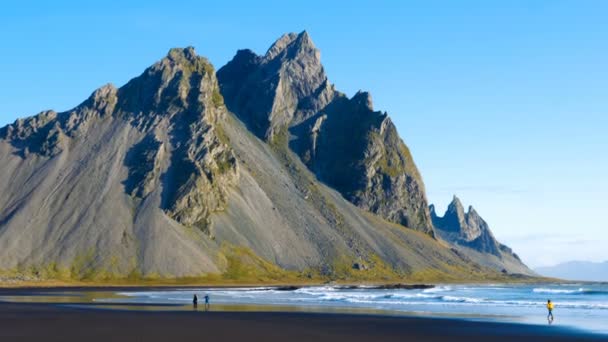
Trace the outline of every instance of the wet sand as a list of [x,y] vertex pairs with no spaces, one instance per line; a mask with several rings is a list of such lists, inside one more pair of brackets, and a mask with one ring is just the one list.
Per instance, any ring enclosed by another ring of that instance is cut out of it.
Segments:
[[454,319],[421,318],[342,314],[254,312],[131,311],[68,307],[52,304],[0,303],[0,341],[83,341],[87,342],[102,341],[310,341],[318,342],[327,341],[540,341],[608,341],[608,336],[593,335],[553,326],[540,326],[498,323],[476,322]]

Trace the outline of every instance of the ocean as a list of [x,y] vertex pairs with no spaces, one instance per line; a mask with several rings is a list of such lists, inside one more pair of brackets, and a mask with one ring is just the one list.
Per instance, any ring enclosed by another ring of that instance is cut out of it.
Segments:
[[340,310],[358,310],[362,312],[408,315],[439,317],[453,317],[473,320],[514,322],[530,324],[548,324],[547,318],[546,301],[550,298],[555,304],[553,325],[576,328],[595,332],[608,333],[608,284],[543,284],[527,285],[486,284],[482,285],[439,285],[433,288],[412,290],[400,289],[380,289],[364,286],[353,288],[334,286],[313,286],[288,290],[269,287],[229,288],[173,289],[149,291],[120,291],[115,298],[100,298],[96,301],[141,304],[190,304],[195,293],[199,296],[199,304],[204,295],[210,295],[211,305],[245,305],[290,307],[296,310],[321,311]]

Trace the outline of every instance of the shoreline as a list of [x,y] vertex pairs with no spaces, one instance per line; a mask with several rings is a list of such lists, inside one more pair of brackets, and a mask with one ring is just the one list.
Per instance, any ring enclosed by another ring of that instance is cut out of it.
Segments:
[[161,341],[172,339],[207,339],[236,341],[240,340],[291,341],[395,341],[407,339],[426,341],[462,340],[471,342],[478,341],[559,341],[596,341],[607,340],[608,336],[560,326],[542,326],[518,323],[484,322],[459,318],[445,318],[368,314],[336,313],[237,311],[157,311],[100,309],[83,305],[75,307],[46,303],[18,303],[0,302],[0,340],[41,341],[73,341],[85,339],[89,341],[130,341],[134,340]]

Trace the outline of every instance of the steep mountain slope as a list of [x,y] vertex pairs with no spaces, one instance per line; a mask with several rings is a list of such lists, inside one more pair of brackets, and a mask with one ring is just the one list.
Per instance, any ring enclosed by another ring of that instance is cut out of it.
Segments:
[[457,249],[435,238],[422,181],[409,153],[386,114],[373,111],[369,94],[359,93],[350,100],[329,86],[315,48],[306,33],[286,35],[277,41],[263,58],[242,50],[219,74],[220,84],[210,63],[191,48],[170,50],[167,56],[119,89],[107,84],[77,107],[64,113],[44,112],[0,129],[0,277],[110,280],[124,279],[189,277],[198,281],[231,281],[250,282],[322,280],[425,281],[500,278],[505,276],[472,260]]
[[224,209],[226,190],[238,177],[238,169],[230,148],[221,142],[216,127],[221,116],[226,115],[212,67],[205,59],[194,55],[194,49],[172,49],[168,56],[120,89],[107,85],[94,92],[90,98],[74,109],[63,113],[45,112],[5,127],[0,133],[0,162],[2,169],[0,207],[0,258],[3,269],[27,268],[31,265],[57,267],[77,276],[83,276],[92,271],[113,274],[127,274],[133,272],[168,274],[197,274],[203,271],[219,271],[205,247],[208,241],[194,239],[188,235],[181,224],[206,230],[210,213]]
[[434,205],[430,205],[431,216],[438,236],[457,247],[462,252],[477,263],[502,271],[510,273],[533,275],[533,273],[510,248],[498,242],[495,238],[488,225],[479,215],[471,205],[466,213],[459,198],[454,196],[452,201],[443,217],[437,216]]
[[218,79],[228,109],[233,112],[260,138],[270,142],[282,143],[289,139],[289,146],[319,179],[337,190],[347,199],[362,209],[375,213],[388,220],[434,236],[422,179],[406,146],[399,137],[395,127],[386,113],[373,111],[370,94],[360,92],[350,99],[330,85],[320,61],[320,54],[306,32],[298,34],[286,34],[274,43],[264,56],[259,56],[249,50],[239,50],[233,60],[218,71]]

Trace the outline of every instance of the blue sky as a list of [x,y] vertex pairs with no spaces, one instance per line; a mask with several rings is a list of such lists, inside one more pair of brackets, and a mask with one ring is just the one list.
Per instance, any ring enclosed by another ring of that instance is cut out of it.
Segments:
[[239,48],[249,48],[262,54],[281,33],[307,30],[322,54],[322,60],[331,81],[350,96],[360,89],[371,91],[376,109],[388,111],[411,150],[425,180],[429,199],[443,211],[455,192],[466,205],[472,204],[491,226],[498,238],[511,246],[532,266],[548,265],[567,260],[608,260],[608,224],[605,218],[608,207],[608,102],[606,94],[608,87],[608,1],[445,1],[368,1],[330,2],[245,1],[217,2],[103,1],[89,6],[80,1],[4,1],[0,15],[0,126],[45,109],[67,110],[85,99],[95,88],[109,82],[120,86],[167,53],[169,48],[192,45],[218,68],[227,62]]

